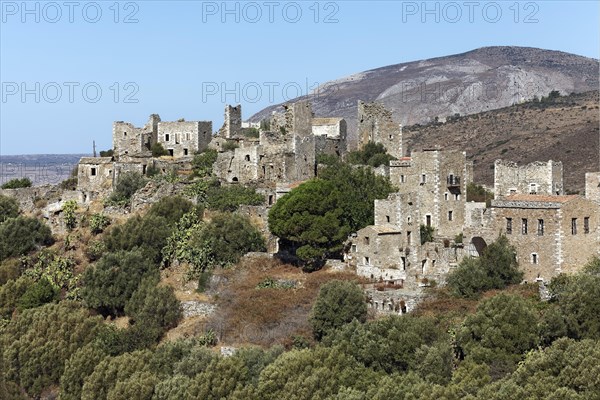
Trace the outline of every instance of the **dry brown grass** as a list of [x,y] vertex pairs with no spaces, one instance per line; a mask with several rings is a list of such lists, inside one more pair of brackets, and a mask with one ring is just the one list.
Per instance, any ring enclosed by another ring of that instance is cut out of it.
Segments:
[[[222,343],[236,345],[249,343],[266,346],[277,344],[289,345],[293,337],[299,335],[310,338],[312,334],[308,320],[310,311],[322,284],[334,279],[360,281],[355,274],[323,270],[311,273],[304,273],[299,268],[282,264],[276,260],[265,257],[260,259],[244,260],[234,268],[220,271],[215,273],[222,282],[216,290],[215,298],[218,308],[216,312],[209,320],[208,328],[213,329]],[[257,289],[257,285],[268,278],[297,281],[295,287],[290,289],[276,288]]]

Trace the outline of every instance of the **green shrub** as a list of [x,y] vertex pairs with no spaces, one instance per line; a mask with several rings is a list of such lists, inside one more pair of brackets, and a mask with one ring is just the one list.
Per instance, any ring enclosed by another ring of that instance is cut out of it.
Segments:
[[18,302],[18,309],[23,310],[38,307],[44,304],[58,300],[59,293],[45,277],[44,277],[36,283],[28,287],[25,293],[21,297]]
[[145,179],[139,172],[125,172],[120,175],[114,190],[108,200],[109,203],[118,204],[128,204],[133,194],[147,183]]
[[151,147],[152,157],[157,157],[169,155],[169,152],[165,149],[164,148],[161,143],[155,142]]
[[106,251],[106,246],[103,240],[95,240],[89,242],[87,247],[85,249],[85,254],[89,261],[95,261],[99,259]]
[[42,391],[58,384],[66,362],[76,350],[86,345],[95,339],[103,324],[101,317],[91,317],[88,311],[75,302],[64,301],[57,304],[47,304],[43,306],[23,311],[10,321],[0,336],[0,350],[3,354],[3,371],[7,380],[15,382],[33,398],[39,398]]
[[244,136],[251,138],[259,138],[260,133],[259,129],[251,127],[252,128],[245,128],[243,131]]
[[110,225],[110,221],[109,217],[105,216],[106,215],[100,213],[96,213],[91,216],[89,221],[90,231],[94,234],[102,233],[104,229]]
[[431,226],[427,226],[421,223],[420,228],[420,239],[421,245],[422,245],[428,242],[433,242],[434,238],[434,233],[435,229]]
[[24,255],[33,250],[44,245],[49,245],[53,243],[52,235],[49,227],[37,219],[28,217],[19,216],[15,218],[10,218],[0,225],[0,262],[7,258]]
[[334,165],[340,161],[340,158],[334,155],[329,154],[319,153],[316,157],[316,162],[317,164],[321,164],[329,166],[333,166]]
[[141,325],[145,327],[159,327],[163,332],[176,326],[182,316],[181,306],[179,301],[175,296],[172,287],[168,286],[158,285],[158,277],[155,276],[144,279],[128,301],[125,307],[125,312],[131,318],[132,323]]
[[536,347],[539,342],[538,327],[539,316],[533,304],[519,296],[506,294],[500,294],[491,298],[483,300],[478,306],[475,314],[470,315],[466,318],[457,334],[457,340],[458,346],[465,356],[476,362],[489,364],[494,375],[502,375],[513,370],[526,352]]
[[264,203],[264,196],[260,194],[256,193],[255,189],[236,185],[232,186],[213,186],[209,187],[206,193],[208,206],[210,209],[217,210],[224,212],[228,211],[233,212],[237,210],[240,205],[260,205]]
[[395,159],[395,158],[387,153],[387,149],[380,143],[368,142],[362,149],[348,153],[347,157],[347,161],[352,164],[369,165],[373,167],[378,167],[381,165],[389,165],[389,161]]
[[502,235],[494,242],[485,248],[479,258],[464,258],[456,269],[449,274],[447,280],[447,284],[453,294],[460,297],[473,298],[479,295],[481,292],[492,289],[500,289],[504,288],[508,285],[520,283],[523,277],[523,272],[520,271],[516,259],[516,250],[509,242],[506,236]]
[[78,207],[76,200],[68,200],[63,204],[62,209],[63,217],[65,224],[66,228],[70,231],[74,229],[77,225],[76,211]]
[[83,274],[83,286],[81,294],[87,305],[98,310],[105,315],[116,315],[122,312],[127,302],[138,287],[141,281],[146,277],[158,275],[158,269],[151,261],[146,259],[141,251],[137,250],[106,253],[93,267],[88,267]]
[[110,150],[100,151],[99,153],[100,157],[112,157],[114,154],[114,150],[112,149],[108,149]]
[[487,207],[491,207],[491,202],[494,198],[494,194],[491,192],[486,190],[483,186],[476,184],[472,182],[467,185],[467,199],[466,197],[467,202],[473,201],[478,202],[485,202]]
[[192,161],[192,165],[195,176],[205,177],[213,175],[212,174],[213,165],[216,161],[218,156],[218,152],[212,149],[208,149],[200,154],[195,155]]
[[10,218],[16,218],[19,214],[19,206],[17,202],[14,198],[5,196],[0,194],[0,224]]
[[239,147],[239,144],[235,141],[227,141],[223,144],[222,149],[224,151],[232,151]]
[[361,322],[366,321],[367,311],[366,300],[362,290],[355,282],[334,280],[322,285],[311,312],[310,319],[314,337],[319,341],[326,335],[348,323],[356,319]]
[[236,263],[245,253],[253,251],[265,251],[264,239],[260,233],[250,222],[248,218],[237,214],[221,214],[214,216],[210,222],[206,223],[199,220],[198,216],[193,213],[189,213],[183,217],[176,227],[163,250],[163,265],[168,265],[172,261],[176,259],[190,264],[189,279],[198,279],[202,273],[217,267],[221,267]]
[[5,183],[0,187],[3,189],[10,189],[25,188],[30,187],[32,186],[32,182],[29,177],[26,177],[22,178],[16,178],[12,179]]

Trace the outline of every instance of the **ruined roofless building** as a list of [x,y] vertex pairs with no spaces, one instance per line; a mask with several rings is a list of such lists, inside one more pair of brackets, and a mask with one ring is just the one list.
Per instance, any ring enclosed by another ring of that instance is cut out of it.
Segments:
[[141,128],[137,128],[131,123],[119,121],[113,123],[113,145],[114,155],[117,160],[124,157],[151,157],[150,149],[155,143],[159,143],[168,151],[170,156],[177,157],[191,156],[196,152],[204,151],[207,147],[212,138],[212,121],[162,121],[157,114],[151,114],[148,123]]
[[537,161],[521,166],[513,162],[500,160],[496,160],[494,166],[494,192],[496,199],[513,194],[530,194],[563,195],[563,168],[562,163],[550,160],[546,162]]
[[403,156],[402,139],[402,132],[401,125],[394,122],[392,116],[392,112],[379,103],[366,103],[362,101],[358,101],[358,146],[360,150],[369,142],[382,143],[389,154],[398,159]]
[[[211,146],[220,152],[213,168],[215,175],[226,182],[235,183],[254,183],[275,188],[277,183],[290,183],[307,180],[315,176],[316,164],[317,142],[329,140],[338,143],[340,139],[326,136],[319,138],[313,134],[313,116],[311,106],[308,101],[302,101],[291,104],[285,105],[282,113],[275,113],[270,120],[268,131],[261,131],[258,139],[244,137],[243,132],[236,137],[233,132],[241,125],[241,107],[235,107],[227,106],[225,113],[226,120]],[[223,151],[223,145],[228,142],[233,142],[236,147],[231,150]],[[345,127],[345,121],[336,121],[337,126]],[[336,148],[336,144],[331,144],[332,149]]]

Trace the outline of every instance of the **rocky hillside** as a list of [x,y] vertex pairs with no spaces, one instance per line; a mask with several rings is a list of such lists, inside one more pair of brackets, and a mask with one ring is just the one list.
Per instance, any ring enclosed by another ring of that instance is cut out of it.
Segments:
[[[315,94],[307,96],[312,102],[315,115],[319,117],[342,116],[348,121],[351,142],[355,140],[357,101],[379,101],[394,112],[398,122],[407,125],[432,121],[436,117],[442,119],[455,114],[467,115],[501,108],[546,95],[553,90],[559,90],[563,95],[599,89],[599,64],[597,60],[563,52],[523,47],[485,47],[461,54],[398,64],[359,73],[323,84]],[[275,105],[260,111],[249,119],[256,123],[269,115],[281,105]]]
[[528,103],[473,115],[451,118],[444,123],[431,123],[427,125],[415,125],[404,127],[404,140],[408,151],[438,146],[444,149],[464,149],[467,153],[467,158],[474,162],[475,181],[491,185],[493,181],[493,162],[500,158],[521,163],[527,163],[538,160],[558,160],[563,162],[565,190],[584,192],[584,172],[598,171],[600,167],[599,127],[600,123],[599,96],[597,91],[556,98],[552,103]]

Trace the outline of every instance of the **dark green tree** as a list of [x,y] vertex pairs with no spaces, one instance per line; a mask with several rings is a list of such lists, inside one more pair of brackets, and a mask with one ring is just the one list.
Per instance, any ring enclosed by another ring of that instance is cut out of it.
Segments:
[[151,277],[143,280],[131,297],[125,307],[126,314],[130,316],[131,321],[135,324],[151,327],[158,327],[165,331],[176,326],[182,316],[181,306],[179,301],[175,296],[172,287],[166,286],[158,285],[158,277]]
[[161,143],[155,142],[151,147],[152,156],[154,157],[158,157],[165,156],[169,155],[169,152],[163,147]]
[[122,313],[127,302],[138,287],[144,277],[158,276],[158,267],[150,261],[146,259],[141,251],[137,250],[130,251],[119,251],[115,253],[107,253],[93,266],[86,269],[83,275],[83,286],[81,294],[87,305],[106,315],[116,315]]
[[353,167],[344,163],[340,163],[324,169],[319,173],[319,178],[332,182],[338,191],[342,196],[340,202],[341,207],[344,211],[342,218],[343,224],[348,226],[351,231],[356,231],[374,223],[374,200],[379,199],[384,199],[395,190],[387,178],[375,175],[369,168]]
[[0,187],[3,189],[13,189],[30,187],[32,186],[32,182],[29,177],[24,177],[22,178],[16,178],[12,179],[5,183]]
[[332,182],[320,179],[316,179],[302,184],[280,199],[271,209],[269,213],[269,227],[272,233],[279,237],[290,247],[295,250],[296,255],[306,263],[320,264],[329,254],[341,252],[343,242],[351,231],[350,226],[343,224],[344,209],[342,207],[342,195]]
[[457,334],[457,340],[458,346],[467,358],[479,363],[483,362],[488,364],[492,369],[492,375],[498,377],[512,371],[523,358],[525,353],[538,345],[539,341],[538,329],[539,315],[531,302],[518,296],[501,293],[491,298],[483,300],[478,306],[476,313],[467,317]]
[[0,195],[0,224],[4,222],[10,218],[16,218],[19,214],[19,207],[17,202],[14,198],[2,195]]
[[263,204],[265,200],[264,196],[257,193],[255,189],[238,185],[225,187],[223,186],[210,186],[206,193],[208,206],[211,209],[226,212],[233,212],[237,210],[240,205],[258,205]]
[[23,310],[38,307],[44,304],[58,300],[59,293],[45,277],[42,277],[38,282],[28,287],[25,293],[21,297],[18,302],[18,309]]
[[24,255],[41,246],[53,244],[53,240],[50,228],[38,219],[22,216],[8,219],[0,225],[0,262],[7,258]]
[[568,336],[577,339],[583,338],[600,339],[600,274],[596,273],[598,260],[594,259],[584,268],[583,272],[575,275],[568,275],[562,274],[554,278],[550,284],[550,291],[553,298],[553,302],[556,302],[566,323]]
[[49,304],[24,311],[10,321],[0,335],[0,347],[3,358],[3,368],[5,378],[17,384],[31,396],[36,397],[45,389],[58,384],[66,362],[76,350],[93,341],[103,325],[102,318],[98,317],[91,317],[88,311],[76,303],[64,301],[57,304]]
[[[342,353],[350,355],[369,368],[388,373],[403,372],[410,370],[419,370],[426,377],[432,374],[437,374],[438,378],[444,380],[448,378],[448,369],[452,366],[443,364],[448,361],[444,346],[449,340],[433,318],[417,317],[406,315],[402,316],[390,316],[361,324],[355,321],[342,327],[328,336],[323,341],[325,345],[335,348]],[[438,347],[438,355],[433,354],[431,347]]]
[[355,319],[362,323],[366,320],[367,312],[366,300],[362,290],[356,283],[348,281],[333,280],[321,286],[316,300],[311,313],[310,320],[314,336],[317,340],[321,340],[326,335],[348,323]]
[[485,248],[479,258],[464,258],[456,269],[450,273],[447,280],[447,284],[453,294],[458,296],[470,298],[477,297],[482,291],[493,289],[502,289],[509,285],[520,283],[523,278],[523,272],[519,270],[516,258],[516,250],[509,242],[506,236],[502,235],[495,241]]

